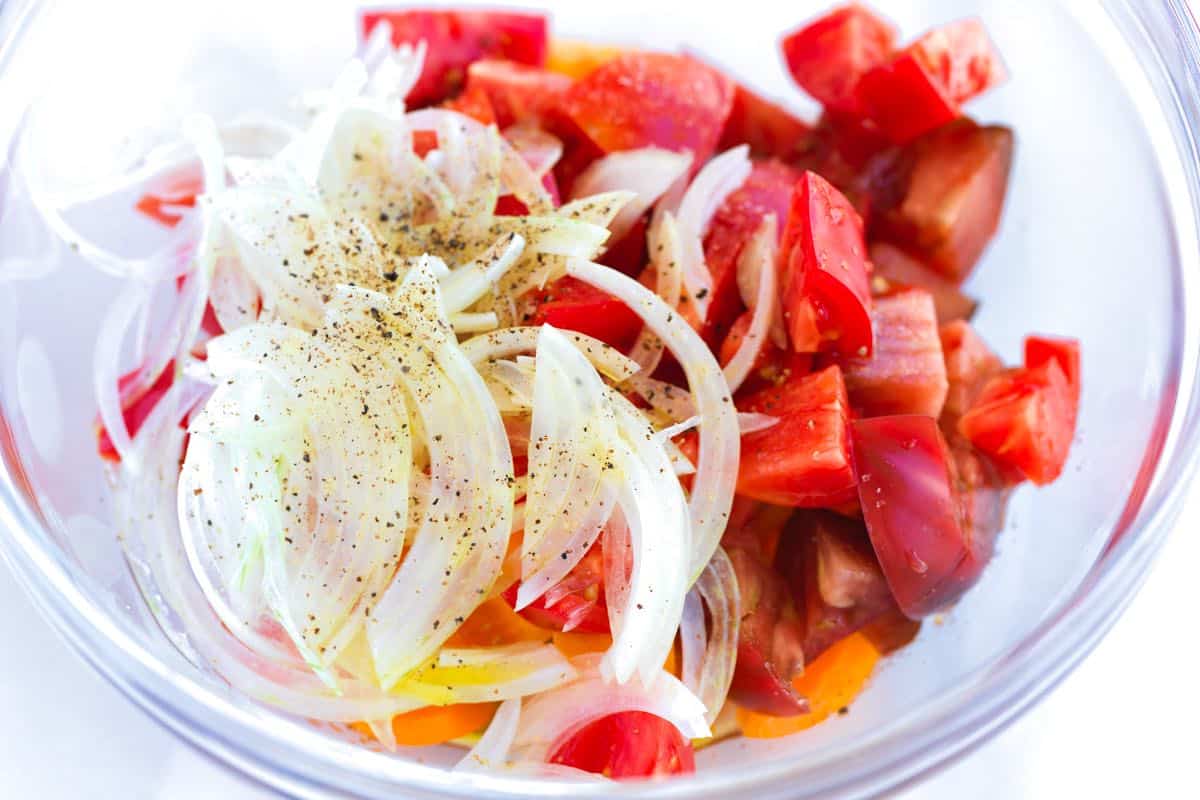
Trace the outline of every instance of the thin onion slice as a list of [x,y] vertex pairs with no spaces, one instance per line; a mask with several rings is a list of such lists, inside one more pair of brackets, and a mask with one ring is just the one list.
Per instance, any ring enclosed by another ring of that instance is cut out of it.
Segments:
[[618,190],[634,192],[635,197],[625,204],[609,225],[613,241],[618,241],[628,233],[637,221],[692,165],[691,153],[680,153],[653,147],[611,153],[595,161],[577,177],[572,187],[572,200]]
[[750,324],[736,352],[723,369],[730,392],[736,392],[749,375],[767,341],[777,305],[778,284],[776,271],[777,239],[775,218],[773,214],[765,217],[750,239],[745,245],[739,259],[738,272],[754,272],[759,274],[757,292]]
[[[688,596],[683,625],[680,632],[682,643],[682,682],[707,706],[706,719],[711,726],[723,707],[732,681],[736,662],[741,613],[740,591],[732,564],[722,548],[718,548]],[[701,601],[707,606],[712,622],[711,633],[707,630]]]
[[[469,339],[461,344],[461,348],[471,362],[477,366],[495,360],[512,358],[522,353],[531,353],[536,350],[541,328],[532,326],[500,329]],[[617,382],[624,381],[638,371],[638,365],[609,345],[585,334],[571,331],[560,331],[602,374]]]
[[[677,307],[683,290],[682,267],[684,259],[680,234],[674,217],[670,212],[660,208],[654,214],[647,237],[650,260],[655,280],[655,292],[671,308]],[[642,328],[630,356],[641,365],[644,374],[649,375],[655,371],[660,363],[664,347],[662,340],[644,327]]]

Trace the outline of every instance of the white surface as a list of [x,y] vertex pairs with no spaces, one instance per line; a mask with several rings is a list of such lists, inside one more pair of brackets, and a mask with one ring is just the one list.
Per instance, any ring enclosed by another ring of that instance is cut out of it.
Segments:
[[[904,800],[1008,800],[1015,798],[1200,797],[1200,774],[1194,766],[1195,720],[1200,719],[1200,686],[1196,678],[1200,641],[1195,631],[1197,567],[1200,562],[1200,491],[1196,492],[1148,582],[1130,609],[1087,661],[1041,705],[992,742],[942,774],[902,795]],[[54,800],[98,797],[157,800],[267,800],[276,796],[241,781],[194,753],[146,718],[64,646],[46,626],[4,568],[0,566],[0,637],[6,654],[0,672],[0,770],[3,797]]]

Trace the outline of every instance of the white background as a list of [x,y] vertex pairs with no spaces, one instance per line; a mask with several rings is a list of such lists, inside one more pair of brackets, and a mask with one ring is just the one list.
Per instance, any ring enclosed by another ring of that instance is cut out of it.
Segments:
[[[1196,768],[1196,724],[1200,717],[1200,636],[1196,624],[1200,539],[1194,534],[1200,521],[1200,493],[1195,492],[1152,575],[1132,606],[1090,658],[1036,709],[971,756],[903,795],[903,800],[1113,797],[1200,798],[1200,772]],[[187,748],[146,718],[74,655],[39,618],[4,568],[0,566],[0,747],[0,797],[51,800],[84,798],[268,800],[277,796],[233,777]]]

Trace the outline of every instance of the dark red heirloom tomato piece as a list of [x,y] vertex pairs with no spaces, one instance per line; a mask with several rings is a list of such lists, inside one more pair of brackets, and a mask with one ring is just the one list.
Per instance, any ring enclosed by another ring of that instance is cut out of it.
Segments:
[[814,352],[820,349],[831,349],[844,354],[867,356],[873,351],[873,339],[870,314],[869,265],[861,218],[846,197],[817,174],[810,171],[804,174],[794,188],[780,252],[783,312],[793,349],[799,352]]
[[1005,368],[1001,361],[967,322],[960,320],[941,325],[939,331],[946,368],[948,391],[942,415],[943,428],[955,431],[958,418],[968,410],[988,380]]
[[[519,614],[537,626],[558,631],[575,631],[583,633],[607,633],[610,629],[604,591],[602,546],[597,542],[570,573],[558,584],[540,598],[522,609]],[[511,585],[501,596],[510,606],[515,607],[520,582]]]
[[733,104],[717,149],[722,151],[741,144],[748,145],[752,155],[767,158],[794,159],[808,147],[813,128],[786,108],[761,96],[738,83],[735,88]]
[[392,27],[391,41],[394,46],[406,43],[414,45],[423,40],[427,46],[421,76],[406,98],[413,108],[436,103],[456,94],[463,87],[469,64],[487,57],[504,59],[539,67],[545,62],[547,47],[547,20],[544,15],[513,12],[428,10],[411,9],[397,10],[365,10],[360,19],[364,40],[380,22],[387,21]]
[[739,401],[739,410],[767,414],[780,420],[770,428],[743,436],[737,488],[738,494],[778,505],[798,507],[823,507],[841,504],[854,497],[856,480],[851,457],[848,423],[849,405],[841,370],[835,365],[810,375],[793,375],[780,385],[762,390]]
[[555,113],[563,97],[574,81],[560,74],[510,61],[486,59],[471,64],[467,71],[467,89],[480,91],[489,98],[498,125],[502,128],[527,120],[539,121]]
[[1002,520],[1003,500],[998,478],[985,460],[960,442],[952,453],[932,416],[905,415],[857,420],[853,423],[855,458],[860,478],[859,496],[870,539],[893,594],[902,611],[911,618],[919,618],[954,603],[976,580],[992,553],[992,543]]
[[889,295],[909,289],[924,289],[932,296],[939,324],[968,319],[974,314],[977,302],[963,293],[954,282],[928,267],[899,248],[885,242],[876,242],[871,245],[869,250],[874,269],[873,289],[876,295]]
[[730,113],[734,94],[734,82],[711,67],[686,55],[644,52],[627,52],[604,64],[574,84],[563,97],[561,109],[605,153],[654,146],[679,152],[690,151],[694,154],[693,170],[699,169],[712,155]]
[[877,299],[871,312],[876,346],[872,357],[848,359],[842,365],[845,381],[852,405],[867,417],[899,414],[921,414],[936,417],[941,413],[947,395],[948,383],[933,299],[927,291],[916,289]]
[[769,213],[776,216],[778,231],[782,231],[786,223],[794,187],[803,174],[778,160],[756,161],[745,182],[728,196],[713,216],[704,244],[705,260],[713,279],[709,307],[702,334],[711,347],[717,348],[732,324],[744,309],[737,285],[737,264],[743,247]]
[[776,567],[792,589],[794,600],[805,630],[802,646],[806,662],[810,663],[833,644],[898,608],[874,553],[863,523],[826,511],[800,511],[793,517],[781,541]]
[[896,32],[892,25],[857,3],[850,3],[784,36],[781,45],[789,72],[798,85],[829,109],[859,115],[861,111],[855,89],[860,78],[869,71],[883,63],[890,57]]
[[953,103],[962,104],[1007,80],[1007,71],[982,22],[978,19],[970,18],[949,23],[926,33],[906,48],[950,99]]
[[766,561],[748,549],[733,547],[727,551],[738,581],[742,614],[735,671],[729,694],[730,698],[741,707],[773,716],[795,716],[808,710],[808,703],[792,686],[791,680],[803,671],[805,659],[801,644],[804,635],[803,624],[797,615],[787,583]]
[[695,769],[693,746],[672,723],[658,716],[643,711],[624,711],[605,716],[584,726],[552,750],[548,762],[572,767],[615,779],[644,778],[693,773]]
[[1075,392],[1057,359],[1051,359],[1037,367],[1018,369],[999,374],[987,383],[971,407],[958,422],[959,432],[1000,465],[1013,469],[1039,486],[1054,482],[1063,470],[1075,431],[1078,400]]
[[534,313],[528,321],[530,325],[550,324],[557,328],[577,331],[601,340],[623,351],[631,347],[642,326],[642,319],[619,300],[588,284],[568,276],[551,283],[536,296],[537,303]]
[[[134,382],[141,370],[135,370],[118,378],[118,392],[121,403],[123,420],[130,437],[136,436],[141,427],[174,382],[174,361],[170,361],[152,384],[139,392],[135,392]],[[102,459],[118,462],[120,457],[113,444],[107,431],[101,424],[97,422],[97,450]]]
[[961,282],[967,277],[997,229],[1006,196],[1014,145],[1012,130],[999,126],[980,127],[966,118],[925,136],[903,149],[886,169],[879,170],[872,183],[873,233],[901,244],[926,264],[952,280]]

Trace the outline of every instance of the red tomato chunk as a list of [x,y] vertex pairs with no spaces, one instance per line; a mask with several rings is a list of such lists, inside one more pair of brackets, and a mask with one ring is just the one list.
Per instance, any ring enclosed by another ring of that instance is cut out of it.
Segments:
[[875,242],[870,247],[870,256],[875,269],[872,287],[877,296],[886,295],[913,288],[926,290],[932,295],[939,324],[971,318],[977,305],[973,299],[962,293],[956,284],[928,267],[899,248],[885,242]]
[[736,87],[732,108],[717,150],[723,151],[742,144],[748,145],[753,155],[763,157],[790,160],[798,156],[807,145],[813,128],[784,107],[757,94],[739,83]]
[[894,27],[857,3],[850,3],[785,36],[781,44],[788,69],[797,84],[828,109],[859,115],[861,109],[855,89],[861,77],[887,60],[891,54],[896,32]]
[[539,295],[535,313],[526,323],[534,326],[549,324],[557,328],[577,331],[601,340],[621,350],[631,347],[642,326],[642,319],[619,300],[588,284],[567,276],[549,285]]
[[471,64],[467,72],[467,91],[478,90],[488,98],[493,109],[496,123],[502,128],[527,120],[539,122],[554,115],[563,97],[573,83],[571,79],[556,73],[510,61],[486,59]]
[[936,418],[941,412],[947,395],[948,384],[933,298],[923,290],[911,290],[899,294],[877,299],[871,316],[877,345],[871,358],[847,360],[843,365],[846,385],[853,406],[867,416],[899,414],[921,414]]
[[550,763],[568,766],[616,779],[652,777],[694,773],[695,769],[694,752],[691,742],[684,737],[672,723],[650,713],[639,711],[623,711],[595,720],[569,736],[567,740],[554,747],[549,758]]
[[1003,364],[971,326],[964,321],[955,321],[941,326],[939,332],[945,361],[948,384],[947,397],[942,416],[943,422],[949,422],[949,429],[954,430],[959,417],[967,411],[988,379],[1003,369]]

